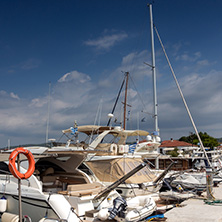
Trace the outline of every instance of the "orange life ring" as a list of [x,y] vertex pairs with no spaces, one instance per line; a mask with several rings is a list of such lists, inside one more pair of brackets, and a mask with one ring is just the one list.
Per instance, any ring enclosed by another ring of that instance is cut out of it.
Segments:
[[[17,148],[10,154],[9,159],[9,169],[13,176],[17,178],[18,179],[28,179],[33,173],[35,169],[35,162],[34,158],[32,154],[29,150],[22,148],[24,147],[20,147],[18,148]],[[25,155],[27,158],[29,162],[29,167],[27,171],[23,174],[17,170],[15,162],[16,160],[17,155],[20,154],[20,153]]]

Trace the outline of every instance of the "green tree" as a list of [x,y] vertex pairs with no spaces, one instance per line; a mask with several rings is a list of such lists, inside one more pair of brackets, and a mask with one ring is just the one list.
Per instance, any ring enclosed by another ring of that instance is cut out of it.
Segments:
[[[203,143],[204,147],[208,147],[213,148],[219,146],[219,144],[216,138],[209,136],[205,131],[204,133],[200,132],[199,135]],[[181,137],[179,140],[179,141],[183,141],[196,145],[200,142],[199,141],[196,134],[190,133],[190,135],[186,137],[186,136]]]
[[167,154],[173,156],[171,157],[176,157],[180,154],[176,151],[178,151],[178,148],[174,148],[174,150],[168,152]]

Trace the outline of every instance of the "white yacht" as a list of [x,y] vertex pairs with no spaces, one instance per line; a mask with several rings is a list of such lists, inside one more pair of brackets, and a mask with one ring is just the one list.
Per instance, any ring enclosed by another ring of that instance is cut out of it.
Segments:
[[[27,147],[33,153],[36,161],[34,175],[26,179],[21,180],[21,205],[23,215],[28,215],[32,220],[37,222],[46,219],[49,221],[63,221],[72,222],[86,220],[95,220],[107,217],[111,218],[117,216],[124,218],[130,221],[135,221],[151,214],[155,211],[156,207],[154,200],[149,196],[139,197],[124,199],[115,189],[111,189],[104,198],[95,198],[107,187],[99,181],[93,182],[88,174],[77,168],[86,157],[87,151],[78,151],[68,148],[63,149],[60,147],[56,148],[38,147]],[[3,214],[3,219],[9,215],[19,215],[19,206],[18,179],[11,175],[8,169],[8,153],[1,153],[0,191],[3,201],[7,203],[4,208],[0,208]],[[21,173],[25,173],[29,167],[27,159],[22,157],[20,161],[20,169]],[[114,203],[118,203],[122,201],[123,209],[116,210]],[[136,208],[140,209],[135,215],[134,211]],[[135,203],[133,207],[132,201]]]

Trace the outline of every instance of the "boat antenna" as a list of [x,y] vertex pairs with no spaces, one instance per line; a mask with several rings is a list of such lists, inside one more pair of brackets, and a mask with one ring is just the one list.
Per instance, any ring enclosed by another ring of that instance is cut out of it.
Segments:
[[150,65],[152,69],[153,83],[153,93],[154,111],[154,125],[155,135],[159,135],[158,120],[157,109],[158,103],[157,105],[157,100],[156,83],[156,71],[155,58],[154,41],[153,27],[154,27],[153,21],[152,10],[152,4],[148,4],[148,5],[150,12],[150,24],[151,42],[152,60],[152,64]]
[[212,166],[212,165],[207,155],[201,139],[200,137],[197,129],[191,114],[185,99],[183,95],[182,91],[179,84],[173,69],[171,65],[170,61],[167,55],[166,51],[162,42],[159,34],[156,27],[154,25],[154,28],[160,43],[163,51],[166,58],[172,74],[176,83],[178,89],[184,104],[190,119],[196,134],[200,143],[200,146],[203,151],[208,163],[211,168]]
[[48,97],[48,108],[47,119],[46,134],[46,145],[48,142],[48,137],[49,131],[48,133],[49,129],[49,120],[50,106],[50,100],[51,86],[51,82],[49,82],[49,86]]
[[95,126],[97,121],[98,125],[100,125],[100,123],[102,110],[103,98],[101,98],[98,106],[96,116],[94,122],[94,124]]

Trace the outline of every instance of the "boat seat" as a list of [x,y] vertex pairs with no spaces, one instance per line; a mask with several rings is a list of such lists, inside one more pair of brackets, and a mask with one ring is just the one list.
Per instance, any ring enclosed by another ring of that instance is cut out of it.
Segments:
[[50,175],[46,175],[48,176],[43,176],[42,178],[42,182],[45,183],[55,182],[58,178],[58,176]]
[[54,172],[54,169],[51,167],[47,168],[41,175],[42,176],[50,175],[51,173],[51,176]]
[[67,174],[67,176],[63,173],[62,175],[58,173],[59,174],[50,175],[52,174],[48,175],[42,176],[42,180],[43,188],[44,191],[52,191],[56,192],[64,190],[66,190],[66,187],[72,185],[77,185],[82,184],[79,186],[81,186],[88,183],[87,182],[85,178],[81,176],[77,175],[71,175]]
[[62,190],[62,184],[59,180],[59,177],[58,176],[54,176],[46,175],[48,176],[43,176],[42,178],[43,190],[46,191],[50,191],[54,190],[56,193],[58,190]]
[[77,196],[79,197],[89,195],[95,195],[99,193],[104,188],[103,185],[97,182],[93,183],[84,184],[74,185],[68,185],[67,190],[67,191],[58,192],[67,195],[73,196]]
[[67,185],[78,184],[83,184],[87,183],[86,178],[85,178],[81,176],[76,175],[72,176],[68,176],[64,175],[63,176],[59,176],[58,179],[61,183],[66,183]]
[[1,217],[1,222],[18,222],[19,220],[19,216],[18,215],[6,212],[4,212]]

